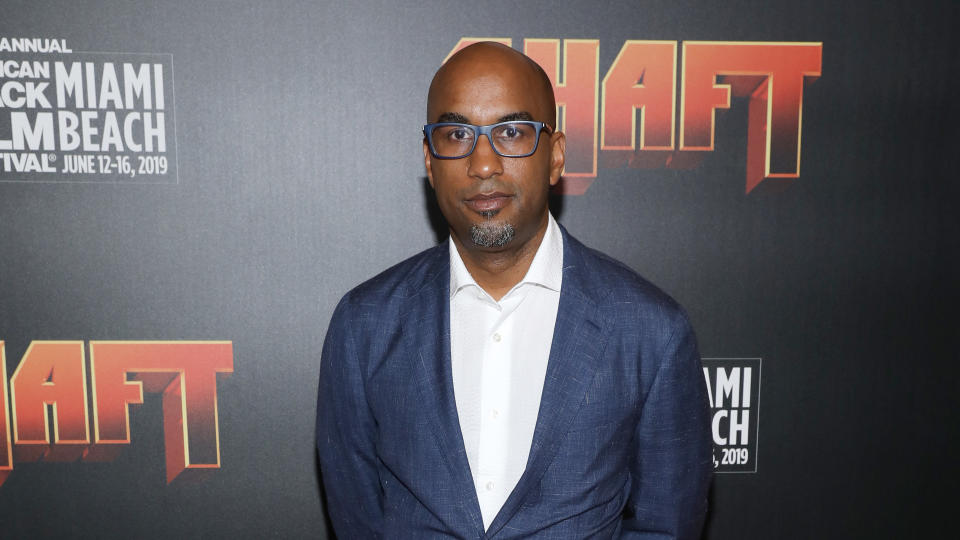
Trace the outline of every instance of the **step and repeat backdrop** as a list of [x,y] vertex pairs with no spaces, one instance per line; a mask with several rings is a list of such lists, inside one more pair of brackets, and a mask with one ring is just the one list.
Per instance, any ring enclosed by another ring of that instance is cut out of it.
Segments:
[[697,332],[713,416],[714,469],[705,539],[953,537],[952,502],[957,485],[957,339],[960,267],[957,172],[960,8],[948,2],[737,1],[509,2],[3,1],[0,12],[0,528],[3,538],[332,538],[318,481],[314,421],[320,352],[330,315],[342,293],[396,262],[445,239],[446,229],[425,178],[421,146],[428,81],[450,53],[476,40],[499,40],[533,57],[551,76],[569,149],[565,175],[551,202],[553,214],[580,240],[621,260],[668,292],[686,308]]

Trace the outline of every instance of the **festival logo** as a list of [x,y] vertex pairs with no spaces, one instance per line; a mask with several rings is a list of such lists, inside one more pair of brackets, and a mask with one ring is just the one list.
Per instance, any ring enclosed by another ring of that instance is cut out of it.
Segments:
[[714,472],[719,473],[748,472],[757,473],[757,445],[759,413],[761,359],[719,359],[703,358],[702,363],[712,414],[711,428],[714,448],[713,454]]
[[0,37],[0,182],[88,182],[177,183],[177,172],[172,55],[166,54],[73,51],[63,39]]

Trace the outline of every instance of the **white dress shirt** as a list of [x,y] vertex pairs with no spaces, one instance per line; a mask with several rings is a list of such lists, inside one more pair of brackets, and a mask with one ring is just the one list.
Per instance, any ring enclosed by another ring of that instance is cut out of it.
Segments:
[[563,245],[560,230],[553,217],[549,215],[547,230],[525,277],[497,302],[478,285],[465,266],[454,243],[450,240],[450,318],[452,375],[459,422],[485,528],[489,526],[516,485],[525,468],[536,423],[559,303],[562,273]]

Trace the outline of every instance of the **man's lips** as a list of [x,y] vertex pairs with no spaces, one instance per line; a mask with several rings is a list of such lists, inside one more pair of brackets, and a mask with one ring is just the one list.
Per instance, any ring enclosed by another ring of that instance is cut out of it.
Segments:
[[468,207],[477,212],[493,212],[498,211],[508,204],[512,196],[501,192],[493,192],[491,193],[483,193],[472,196],[464,201]]

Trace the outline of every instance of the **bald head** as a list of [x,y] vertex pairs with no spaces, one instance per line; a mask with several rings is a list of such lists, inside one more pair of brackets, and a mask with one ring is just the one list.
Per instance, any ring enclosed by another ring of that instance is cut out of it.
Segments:
[[[424,162],[428,179],[436,194],[438,204],[450,227],[451,238],[466,262],[468,268],[489,255],[487,273],[501,275],[507,266],[519,264],[516,275],[510,274],[504,283],[503,294],[522,277],[547,229],[549,188],[559,181],[565,161],[565,138],[562,132],[538,127],[535,140],[529,129],[516,127],[538,121],[554,128],[556,111],[552,85],[543,70],[533,61],[513,49],[499,44],[485,42],[469,46],[456,53],[438,70],[430,86],[427,108],[428,124],[447,123],[486,126],[508,122],[520,123],[502,131],[481,133],[461,128],[447,128],[445,137],[451,142],[473,142],[470,151],[458,157],[442,157],[434,155],[433,144],[426,130],[423,142]],[[533,144],[532,153],[508,157],[497,150],[497,143],[528,142]]]
[[450,93],[455,92],[473,94],[477,97],[490,96],[490,92],[502,91],[523,92],[534,110],[512,112],[529,114],[531,118],[514,118],[537,120],[556,128],[556,108],[552,84],[543,69],[528,57],[512,48],[496,42],[479,42],[466,47],[456,53],[436,72],[429,89],[427,107],[427,122],[456,121],[471,123],[480,123],[478,119],[466,117],[463,111],[441,110],[448,107]]

